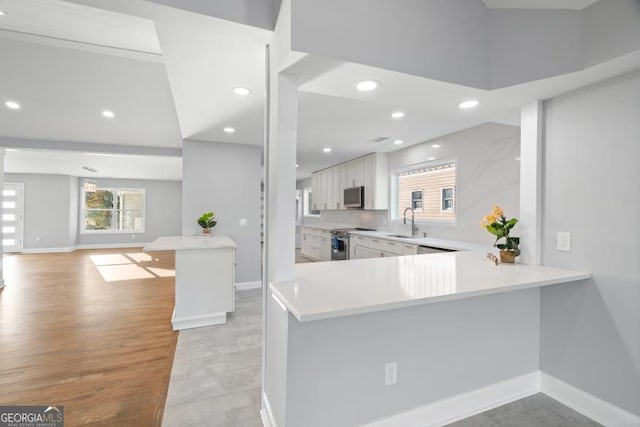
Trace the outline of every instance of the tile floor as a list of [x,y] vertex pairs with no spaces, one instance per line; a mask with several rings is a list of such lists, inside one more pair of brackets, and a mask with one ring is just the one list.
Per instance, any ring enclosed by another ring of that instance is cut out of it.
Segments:
[[236,291],[236,312],[229,315],[226,324],[180,331],[164,413],[163,426],[170,427],[208,426],[215,427],[261,427],[260,411],[262,315],[262,289]]
[[450,427],[555,427],[593,427],[601,425],[597,423],[542,393],[539,393],[460,421],[447,426]]
[[[222,427],[263,427],[259,414],[260,402],[262,317],[262,289],[236,292],[236,312],[228,316],[228,324],[182,331],[179,336],[164,414],[163,427],[189,427],[193,426]],[[540,393],[449,425],[449,427],[487,427],[491,426],[508,427],[592,427],[600,425],[541,393]]]

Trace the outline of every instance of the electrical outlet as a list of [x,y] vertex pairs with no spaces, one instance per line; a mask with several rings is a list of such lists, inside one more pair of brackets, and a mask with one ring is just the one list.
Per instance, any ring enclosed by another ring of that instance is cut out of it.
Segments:
[[387,386],[392,385],[397,383],[397,362],[393,362],[385,364],[385,386]]
[[557,250],[562,251],[570,252],[571,250],[571,234],[568,232],[557,232]]
[[132,240],[135,240],[136,237],[135,234],[132,234],[131,237]]
[[239,221],[239,227],[247,227],[248,223],[247,219],[245,218],[240,218]]

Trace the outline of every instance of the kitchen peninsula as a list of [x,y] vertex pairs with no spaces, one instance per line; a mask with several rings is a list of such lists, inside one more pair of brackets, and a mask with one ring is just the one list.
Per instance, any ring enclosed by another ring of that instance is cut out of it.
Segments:
[[[296,265],[296,280],[270,285],[268,302],[269,306],[267,369],[282,376],[271,375],[266,387],[269,412],[276,425],[334,426],[347,425],[413,425],[410,414],[416,414],[430,425],[452,421],[446,407],[460,402],[482,389],[499,389],[499,393],[479,393],[511,399],[534,393],[539,389],[539,288],[588,279],[590,274],[541,266],[494,264],[485,258],[486,251],[469,251]],[[497,402],[471,400],[484,407],[494,407]]]
[[173,330],[178,330],[225,323],[227,312],[234,312],[235,302],[235,257],[236,243],[227,236],[177,236],[161,237],[142,248],[146,251],[175,250],[175,306],[172,319]]

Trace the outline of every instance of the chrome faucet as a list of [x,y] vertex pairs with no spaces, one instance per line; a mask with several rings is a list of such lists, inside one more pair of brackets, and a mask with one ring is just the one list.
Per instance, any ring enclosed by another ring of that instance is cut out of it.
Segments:
[[404,210],[403,217],[403,223],[406,224],[406,214],[407,210],[410,210],[412,214],[411,221],[411,226],[412,230],[411,234],[412,236],[416,236],[417,231],[417,227],[415,225],[415,214],[414,210],[410,207],[408,207]]

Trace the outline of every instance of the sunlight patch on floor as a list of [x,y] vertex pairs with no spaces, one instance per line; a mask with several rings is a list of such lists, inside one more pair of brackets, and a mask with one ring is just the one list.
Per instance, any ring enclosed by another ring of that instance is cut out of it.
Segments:
[[91,255],[90,259],[102,277],[107,282],[146,279],[171,277],[175,277],[175,270],[171,269],[152,267],[148,265],[155,261],[151,256],[145,253],[140,252],[138,253],[116,254]]

